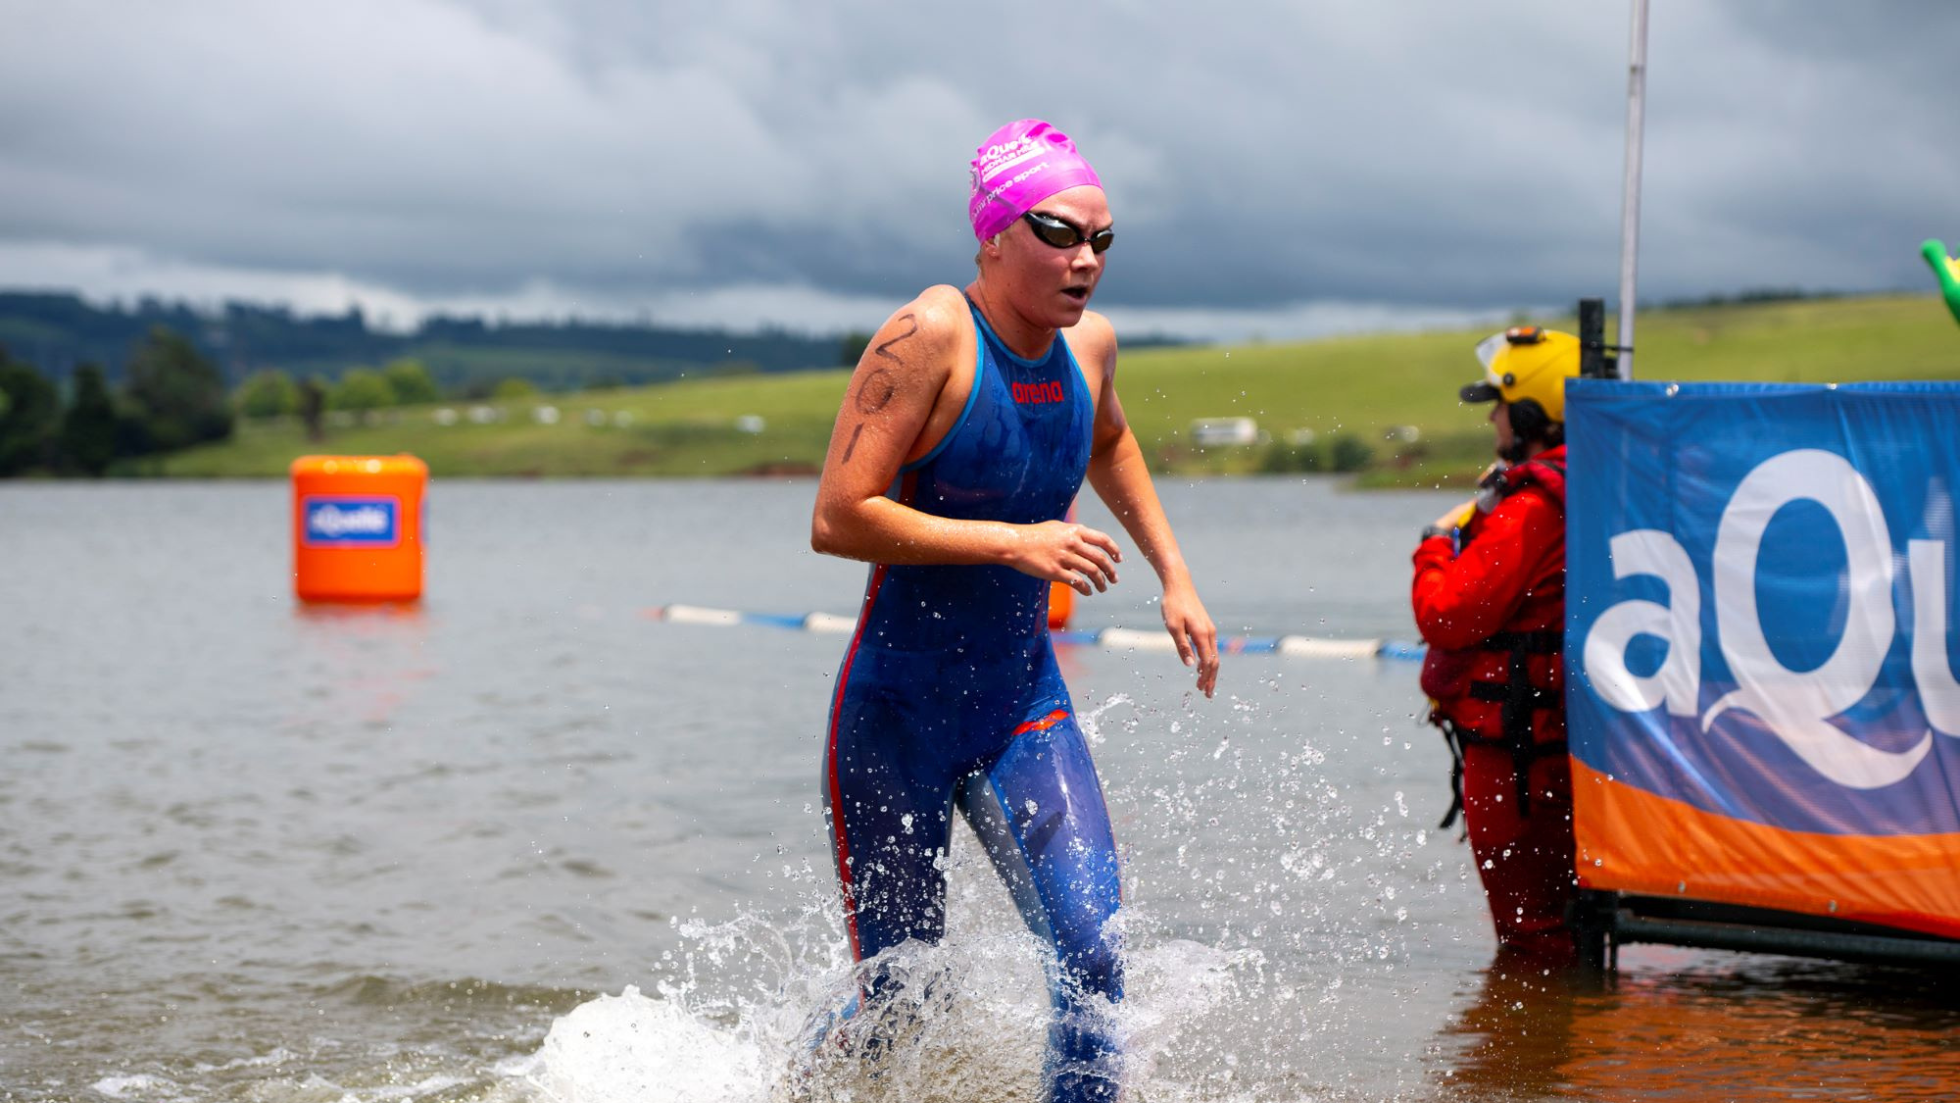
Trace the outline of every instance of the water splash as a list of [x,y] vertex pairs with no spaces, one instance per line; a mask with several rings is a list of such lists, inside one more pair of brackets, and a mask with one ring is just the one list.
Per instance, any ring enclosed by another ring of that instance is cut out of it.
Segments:
[[665,999],[649,999],[635,986],[627,986],[619,996],[600,996],[557,1020],[539,1053],[528,1066],[512,1070],[536,1087],[545,1098],[573,1103],[662,1100],[671,1103],[708,1103],[767,1097],[756,1090],[768,1083],[762,1069],[763,1049],[749,1032],[725,1028],[691,1009],[677,991],[664,992]]
[[[1368,1005],[1371,990],[1404,968],[1422,935],[1414,918],[1444,894],[1463,892],[1460,863],[1436,848],[1397,770],[1364,775],[1346,760],[1372,746],[1381,718],[1273,738],[1297,723],[1266,701],[1231,698],[1222,713],[1184,703],[1142,707],[1120,692],[1077,714],[1085,735],[1096,744],[1125,866],[1126,999],[1113,1012],[1125,1054],[1125,1097],[1134,1103],[1353,1098],[1335,1069],[1366,1044],[1348,1035],[1390,1012]],[[866,974],[849,960],[829,873],[804,866],[787,879],[791,895],[723,922],[676,922],[677,949],[662,982],[591,1001],[557,1021],[540,1051],[508,1072],[531,1096],[555,1103],[662,1103],[712,1099],[743,1103],[1039,1100],[1050,1008],[1040,943],[1026,932],[979,846],[961,827],[948,860],[947,936],[942,944],[897,946],[875,964],[894,981],[876,1006],[853,1007]]]
[[[658,984],[651,995],[636,987],[588,1001],[557,1020],[537,1053],[501,1071],[549,1103],[877,1103],[1005,1103],[1042,1098],[1042,1061],[1051,1014],[1039,942],[1024,929],[971,839],[950,864],[948,937],[939,946],[908,942],[863,965],[850,962],[829,902],[814,897],[783,918],[746,914],[726,923],[678,923],[686,947],[679,979]],[[1235,997],[1251,955],[1236,955],[1187,939],[1151,938],[1147,916],[1127,909],[1125,938],[1144,941],[1129,954],[1129,996],[1114,1013],[1127,1057],[1125,1080],[1134,1100],[1230,1099],[1230,1095],[1186,1091],[1190,1032]],[[890,994],[843,1017],[874,964]]]
[[[1097,706],[1085,712],[1078,709],[1076,717],[1078,727],[1091,747],[1101,745],[1108,736],[1102,729],[1102,718],[1113,710],[1130,705],[1134,713],[1132,698],[1127,694],[1119,693],[1110,696]],[[1136,720],[1133,716],[1124,722],[1126,730],[1133,732],[1136,728]]]

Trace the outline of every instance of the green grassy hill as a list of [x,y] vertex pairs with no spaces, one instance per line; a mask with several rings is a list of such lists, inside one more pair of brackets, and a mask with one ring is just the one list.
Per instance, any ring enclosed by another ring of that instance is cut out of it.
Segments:
[[[470,405],[414,407],[381,413],[375,423],[330,426],[325,444],[309,444],[295,421],[243,422],[235,440],[167,457],[159,469],[180,476],[280,476],[293,457],[310,452],[417,454],[440,476],[698,476],[815,469],[820,463],[847,373],[833,371],[728,377],[483,404],[498,420],[475,424]],[[1479,373],[1471,350],[1483,330],[1340,338],[1285,345],[1151,349],[1123,355],[1117,381],[1126,411],[1154,467],[1181,473],[1248,473],[1285,459],[1298,430],[1312,430],[1320,454],[1341,434],[1367,444],[1373,457],[1365,479],[1372,484],[1429,485],[1467,482],[1490,457],[1485,409],[1460,406],[1455,390]],[[1656,311],[1639,320],[1637,375],[1646,380],[1838,381],[1960,379],[1960,333],[1937,298],[1903,296],[1774,303]],[[1203,449],[1188,439],[1193,418],[1252,416],[1275,444]],[[742,432],[737,418],[761,417],[761,432]],[[556,423],[540,422],[536,409],[555,408]],[[1569,330],[1570,319],[1533,319]]]

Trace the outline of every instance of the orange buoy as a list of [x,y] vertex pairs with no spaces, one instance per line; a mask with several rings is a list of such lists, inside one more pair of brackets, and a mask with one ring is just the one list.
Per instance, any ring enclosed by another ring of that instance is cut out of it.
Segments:
[[1067,628],[1071,614],[1075,592],[1068,584],[1060,582],[1051,582],[1048,610],[1048,625],[1051,630],[1059,631]]
[[[1051,583],[1048,610],[1048,625],[1051,631],[1061,631],[1067,628],[1072,613],[1075,591],[1066,583],[1056,581]],[[1065,515],[1066,521],[1073,523],[1076,518],[1076,504],[1072,501]]]
[[311,602],[381,602],[418,600],[423,588],[423,501],[428,475],[427,465],[412,455],[389,456],[302,456],[291,463],[294,539],[294,591],[299,600]]

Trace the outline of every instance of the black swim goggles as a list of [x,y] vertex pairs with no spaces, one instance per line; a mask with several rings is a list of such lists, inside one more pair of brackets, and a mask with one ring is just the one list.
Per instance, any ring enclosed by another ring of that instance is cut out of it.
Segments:
[[1035,235],[1048,245],[1060,249],[1074,248],[1086,241],[1094,253],[1101,254],[1113,244],[1114,234],[1113,227],[1107,227],[1089,235],[1075,225],[1054,215],[1030,210],[1021,216],[1032,228]]

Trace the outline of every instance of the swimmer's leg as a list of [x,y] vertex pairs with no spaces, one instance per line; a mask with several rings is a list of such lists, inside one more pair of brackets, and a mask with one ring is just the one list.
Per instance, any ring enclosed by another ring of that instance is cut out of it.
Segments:
[[791,1081],[808,1087],[826,1053],[851,1054],[877,1065],[888,1051],[888,998],[896,993],[898,980],[886,971],[891,959],[878,956],[912,938],[935,944],[944,934],[944,859],[950,839],[955,770],[921,752],[920,734],[941,735],[916,699],[892,692],[875,659],[835,696],[821,782],[823,808],[836,863],[845,924],[853,959],[863,964],[842,997],[817,1011],[803,1029]]
[[1118,863],[1101,787],[1072,713],[1060,710],[1026,724],[991,768],[968,778],[961,786],[961,807],[1011,891],[1028,927],[1053,947],[1049,978],[1057,1017],[1050,1036],[1049,1073],[1055,1103],[1117,1098],[1121,1058],[1111,1014],[1122,995],[1121,947],[1112,921],[1121,903]]
[[835,711],[825,761],[823,785],[824,811],[831,837],[853,957],[860,962],[911,938],[935,944],[944,932],[944,859],[950,839],[954,780],[950,767],[921,752],[935,733],[921,721],[915,704],[877,693],[845,694]]

